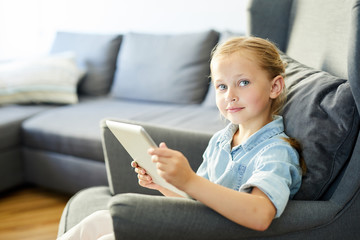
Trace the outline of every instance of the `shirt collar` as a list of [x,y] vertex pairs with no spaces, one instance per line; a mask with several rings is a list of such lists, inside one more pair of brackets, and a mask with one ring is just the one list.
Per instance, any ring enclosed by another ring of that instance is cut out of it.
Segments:
[[[241,147],[247,152],[249,151],[262,142],[284,132],[283,117],[277,115],[273,118],[274,120],[263,127],[249,137],[246,141],[246,142],[240,145],[235,147],[234,149]],[[228,144],[230,149],[231,147],[231,143],[233,136],[238,129],[238,125],[235,125],[231,123],[224,129],[224,134],[218,139],[218,143],[222,145],[224,147]]]

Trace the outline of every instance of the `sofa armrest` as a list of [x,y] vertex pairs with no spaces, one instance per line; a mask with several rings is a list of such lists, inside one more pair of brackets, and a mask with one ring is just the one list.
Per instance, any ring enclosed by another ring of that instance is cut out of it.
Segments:
[[[139,193],[155,195],[159,194],[158,191],[150,190],[139,186],[137,176],[129,163],[133,160],[123,147],[118,141],[106,125],[106,119],[101,121],[102,137],[102,141],[109,185],[111,192],[113,195],[121,193]],[[165,142],[169,148],[181,151],[189,160],[191,167],[196,171],[202,161],[202,156],[212,135],[207,134],[164,127],[141,123],[127,120],[122,122],[138,124],[142,125],[156,143]],[[118,122],[122,120],[114,120]]]

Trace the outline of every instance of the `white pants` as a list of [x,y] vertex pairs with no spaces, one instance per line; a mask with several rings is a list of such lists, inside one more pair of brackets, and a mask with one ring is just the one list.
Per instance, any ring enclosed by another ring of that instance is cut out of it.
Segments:
[[85,218],[80,223],[76,225],[56,240],[115,240],[114,232],[113,227],[111,215],[108,210],[102,210],[94,213]]

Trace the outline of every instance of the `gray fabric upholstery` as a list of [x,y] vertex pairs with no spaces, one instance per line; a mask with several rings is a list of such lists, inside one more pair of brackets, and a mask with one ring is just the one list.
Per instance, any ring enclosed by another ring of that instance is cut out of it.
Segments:
[[284,61],[288,63],[286,70],[286,82],[288,90],[288,99],[283,114],[286,132],[290,136],[299,140],[303,148],[303,155],[308,168],[301,187],[295,198],[312,200],[319,199],[329,186],[349,159],[359,131],[359,116],[351,90],[348,81],[333,76],[325,72],[315,70],[297,62],[283,54]]
[[103,162],[103,151],[101,146],[99,125],[100,119],[107,118],[125,119],[144,122],[181,129],[190,129],[201,132],[212,134],[221,129],[226,123],[221,119],[217,109],[205,109],[198,105],[180,105],[160,104],[130,101],[120,101],[110,98],[97,99],[62,108],[56,108],[39,115],[33,117],[24,122],[23,127],[23,135],[24,143],[28,148],[38,149],[85,158],[91,159]]
[[[99,161],[103,161],[103,154],[100,141],[99,121],[105,116],[115,114],[121,112],[113,102],[98,99],[97,101],[91,101],[62,108],[56,108],[43,114],[35,116],[23,123],[23,135],[24,143],[27,147],[80,157]],[[124,114],[126,118],[128,116]]]
[[285,51],[287,46],[287,39],[289,24],[289,17],[291,12],[292,0],[273,0],[269,1],[257,0],[250,0],[248,7],[247,35],[255,36],[271,40],[273,42],[278,46],[280,50]]
[[[117,239],[141,239],[145,236],[150,239],[244,239],[329,239],[330,235],[334,239],[350,239],[354,236],[354,229],[344,233],[340,231],[335,227],[339,222],[344,223],[344,218],[353,219],[356,217],[352,212],[357,208],[342,209],[337,205],[331,202],[311,201],[290,201],[285,212],[281,218],[275,219],[270,227],[267,231],[263,232],[254,231],[238,225],[230,221],[196,201],[185,199],[158,197],[152,197],[144,195],[134,194],[121,194],[113,197],[110,201],[110,210],[113,217],[113,224],[115,228],[115,234]],[[152,223],[150,228],[148,223]]]
[[347,67],[348,65],[347,59],[349,43],[349,36],[351,28],[351,9],[355,6],[354,1],[332,1],[330,5],[328,0],[294,0],[292,5],[289,26],[291,31],[288,37],[288,44],[286,50],[287,55],[302,63],[314,68],[323,70],[339,77],[347,79],[348,75]]
[[112,90],[113,96],[120,98],[161,102],[174,103],[199,103],[204,99],[207,89],[209,70],[209,61],[211,49],[214,47],[218,40],[218,34],[214,30],[201,33],[172,35],[156,35],[133,33],[125,34],[118,59],[116,73]]
[[17,146],[21,143],[21,125],[23,121],[32,116],[43,111],[51,108],[51,106],[41,105],[34,106],[28,105],[5,105],[0,108],[0,133],[1,131],[0,138],[0,150],[7,149],[12,147]]
[[357,1],[332,1],[330,5],[327,0],[312,1],[314,0],[279,0],[273,1],[253,0],[249,2],[249,23],[248,34],[270,39],[276,43],[281,50],[291,57],[300,62],[314,68],[326,71],[336,76],[347,79],[348,75],[347,67],[348,63],[347,59],[349,47],[359,40],[349,41],[349,36],[357,26],[355,26],[351,12],[355,12],[358,7]]
[[104,210],[108,208],[108,203],[111,197],[108,187],[94,187],[90,189],[84,189],[75,194],[68,202],[62,214],[62,217],[59,226],[58,231],[58,235],[60,236],[72,227],[78,223],[84,218],[88,216],[94,212],[98,210]]
[[19,147],[14,147],[10,149],[0,151],[0,191],[3,191],[19,185],[23,183],[25,179],[24,174],[22,155],[21,147],[17,146]]
[[23,151],[23,167],[25,171],[25,178],[26,182],[34,184],[51,189],[66,193],[75,193],[80,190],[89,187],[102,185],[107,186],[108,184],[105,166],[102,162],[93,161],[92,159],[81,158],[49,151],[38,150],[38,149],[25,148]]
[[55,38],[51,51],[51,53],[59,53],[69,51],[74,52],[76,55],[78,64],[82,69],[86,70],[86,75],[79,84],[79,92],[83,94],[92,95],[104,95],[108,93],[110,89],[113,80],[117,57],[122,38],[120,35],[107,35],[64,32],[58,32]]
[[5,105],[0,108],[0,179],[0,191],[6,190],[21,184],[25,181],[21,145],[22,141],[21,126],[24,121],[34,115],[43,111],[48,110],[54,106],[38,105],[39,106],[20,105]]

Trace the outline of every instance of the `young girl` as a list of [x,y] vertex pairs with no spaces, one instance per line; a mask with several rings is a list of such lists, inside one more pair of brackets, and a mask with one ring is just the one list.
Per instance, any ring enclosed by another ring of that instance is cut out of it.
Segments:
[[[203,162],[195,174],[191,168],[187,159],[182,153],[168,148],[165,143],[161,143],[159,148],[149,149],[149,153],[156,164],[159,174],[168,182],[187,193],[192,197],[232,221],[243,226],[260,231],[264,231],[269,227],[273,219],[280,216],[283,212],[289,199],[293,197],[300,187],[303,164],[296,149],[299,145],[284,133],[283,117],[276,115],[281,111],[285,98],[284,65],[275,46],[271,43],[263,39],[252,37],[237,37],[229,40],[217,46],[213,52],[210,65],[212,82],[216,92],[216,104],[222,116],[229,120],[230,124],[224,129],[216,133],[211,139],[203,157]],[[139,179],[139,184],[144,187],[158,190],[166,196],[180,196],[154,183],[144,169],[132,162]],[[111,217],[107,211],[84,220],[85,224],[79,223],[76,229],[85,229],[85,225],[89,228],[91,220],[96,223],[100,217],[106,217],[111,225]],[[105,237],[115,237],[111,233]]]

